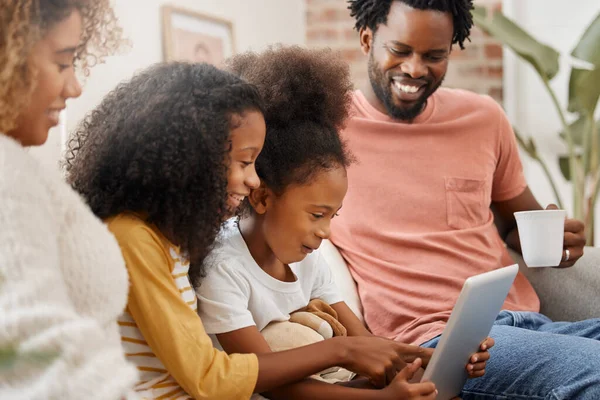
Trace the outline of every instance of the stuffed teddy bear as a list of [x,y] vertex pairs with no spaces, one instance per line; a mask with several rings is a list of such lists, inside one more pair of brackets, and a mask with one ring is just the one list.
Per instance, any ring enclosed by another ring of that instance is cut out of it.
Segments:
[[[266,326],[261,333],[274,352],[282,351],[307,345],[337,336],[346,336],[347,332],[345,327],[338,321],[337,314],[333,308],[321,300],[315,299],[309,302],[308,306],[301,309],[291,314],[289,321],[275,321]],[[312,378],[330,383],[345,382],[351,380],[356,374],[341,367],[333,367],[312,376]]]

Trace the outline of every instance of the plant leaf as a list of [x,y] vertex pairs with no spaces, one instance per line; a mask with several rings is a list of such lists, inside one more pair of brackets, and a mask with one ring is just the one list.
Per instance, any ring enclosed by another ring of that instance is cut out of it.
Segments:
[[571,181],[571,175],[570,171],[569,158],[568,156],[559,156],[559,165],[561,172],[563,176],[567,181]]
[[[578,148],[583,156],[582,158],[584,163],[583,168],[586,175],[590,172],[590,164],[597,164],[599,160],[592,160],[592,156],[597,158],[598,151],[592,151],[594,146],[598,146],[593,143],[600,143],[600,138],[596,137],[595,141],[591,138],[592,133],[590,123],[596,123],[596,136],[598,136],[600,126],[597,126],[600,122],[588,121],[585,115],[580,115],[579,118],[569,125],[570,130],[573,140],[574,145]],[[563,140],[568,143],[564,130],[560,135]],[[587,138],[588,142],[586,144],[586,136],[591,135]]]
[[534,139],[530,136],[527,141],[519,132],[517,128],[513,127],[513,131],[518,143],[524,151],[528,153],[529,156],[535,159],[538,157],[537,152],[537,148]]
[[588,70],[573,68],[571,74],[569,85],[569,100],[568,111],[573,112],[586,112],[593,116],[600,94],[600,12],[585,31],[578,44],[572,52],[572,56],[581,60],[587,61],[596,67],[592,70]]
[[[577,146],[582,146],[583,144],[584,133],[586,126],[586,120],[585,116],[581,116],[569,125],[571,134],[573,139],[573,143]],[[560,137],[566,142],[567,140],[566,134],[564,131],[560,131]]]
[[475,7],[473,11],[473,18],[477,26],[500,41],[511,49],[520,57],[529,62],[540,75],[546,80],[550,80],[558,73],[559,67],[559,53],[553,48],[539,42],[528,33],[512,21],[499,12],[494,12],[490,18],[486,8],[482,7]]

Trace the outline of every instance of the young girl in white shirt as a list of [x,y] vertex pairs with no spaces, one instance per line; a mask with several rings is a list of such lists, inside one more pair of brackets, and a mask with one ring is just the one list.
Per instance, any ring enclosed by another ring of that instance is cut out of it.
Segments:
[[[198,286],[199,311],[207,332],[214,334],[225,351],[232,353],[268,353],[272,350],[260,332],[271,322],[288,320],[291,313],[305,306],[313,299],[321,299],[333,308],[349,336],[372,336],[344,302],[336,287],[328,267],[318,251],[322,241],[330,237],[330,220],[340,211],[348,187],[346,168],[353,160],[337,134],[348,116],[352,88],[347,66],[329,51],[317,51],[290,47],[270,49],[260,54],[242,54],[230,60],[230,69],[258,87],[265,100],[265,115],[267,133],[263,150],[255,165],[262,184],[247,197],[245,209],[238,220],[230,220],[223,229],[216,248],[206,262],[208,274]],[[373,382],[380,385],[391,384],[377,395],[398,399],[434,399],[436,390],[432,383],[409,383],[412,373],[430,358],[431,351],[407,345],[407,361],[415,361],[396,376],[388,376],[388,382]],[[308,380],[269,392],[273,398],[309,398],[313,399],[350,398],[364,399],[377,394],[373,391]],[[478,376],[485,366],[485,362],[473,365],[472,376]],[[477,356],[485,361],[489,356],[486,351]]]

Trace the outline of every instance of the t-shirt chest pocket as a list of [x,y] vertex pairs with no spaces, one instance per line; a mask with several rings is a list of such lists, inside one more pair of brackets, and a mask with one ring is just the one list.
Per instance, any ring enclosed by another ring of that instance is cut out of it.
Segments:
[[445,177],[445,184],[447,215],[447,222],[450,227],[456,229],[463,229],[472,228],[484,224],[487,220],[489,216],[489,212],[490,195],[486,189],[487,180],[483,179],[460,178],[452,177]]

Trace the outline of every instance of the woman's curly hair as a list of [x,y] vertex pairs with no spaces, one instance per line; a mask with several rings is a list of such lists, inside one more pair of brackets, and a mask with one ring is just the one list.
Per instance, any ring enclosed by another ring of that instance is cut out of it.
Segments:
[[20,112],[28,103],[35,84],[36,71],[30,66],[29,57],[33,46],[57,23],[68,17],[73,10],[79,10],[83,21],[83,33],[76,55],[76,65],[87,75],[89,68],[117,50],[122,41],[122,33],[109,0],[0,0],[0,130],[5,132],[15,128],[16,120]]
[[95,214],[103,219],[128,211],[143,213],[174,244],[180,246],[191,262],[190,273],[193,282],[203,275],[202,262],[209,251],[226,212],[227,160],[230,147],[230,132],[240,122],[238,117],[248,111],[262,111],[262,101],[256,88],[234,75],[207,64],[163,63],[151,67],[116,88],[106,96],[99,106],[86,116],[69,141],[65,164],[68,182],[83,196]]
[[348,66],[338,55],[327,49],[311,50],[295,46],[274,46],[259,54],[250,52],[231,57],[227,63],[227,68],[257,87],[265,103],[265,117],[267,133],[263,149],[256,162],[257,173],[263,182],[277,194],[281,194],[289,184],[305,184],[317,173],[340,166],[347,167],[352,161],[352,157],[341,140],[338,131],[343,128],[348,117],[352,96],[352,85]]

